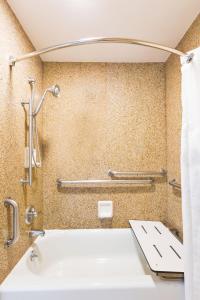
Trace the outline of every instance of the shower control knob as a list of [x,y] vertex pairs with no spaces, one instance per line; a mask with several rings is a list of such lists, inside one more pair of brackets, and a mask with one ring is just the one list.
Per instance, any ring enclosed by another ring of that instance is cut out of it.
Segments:
[[32,224],[32,223],[35,217],[36,218],[38,216],[37,212],[33,206],[29,206],[26,210],[25,215],[25,223],[29,225]]

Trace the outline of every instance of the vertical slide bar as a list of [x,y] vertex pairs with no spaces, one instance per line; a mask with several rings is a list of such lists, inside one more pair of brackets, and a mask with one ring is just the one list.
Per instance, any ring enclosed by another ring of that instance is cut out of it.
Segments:
[[29,83],[31,88],[31,95],[29,103],[29,185],[32,186],[32,165],[33,147],[33,110],[34,92],[34,88],[35,80],[33,79],[29,79]]

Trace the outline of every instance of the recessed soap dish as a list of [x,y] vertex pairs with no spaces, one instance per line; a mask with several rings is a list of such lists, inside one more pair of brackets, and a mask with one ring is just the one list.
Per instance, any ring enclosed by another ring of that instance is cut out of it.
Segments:
[[112,218],[113,216],[113,202],[109,200],[105,200],[103,201],[98,201],[98,217],[99,219],[103,219]]

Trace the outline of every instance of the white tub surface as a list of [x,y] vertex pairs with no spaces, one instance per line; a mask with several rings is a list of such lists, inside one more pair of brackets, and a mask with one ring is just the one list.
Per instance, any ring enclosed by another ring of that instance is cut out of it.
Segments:
[[[84,230],[47,230],[44,238],[37,238],[36,242],[27,251],[0,287],[0,300],[79,300],[145,300],[149,299],[160,300],[184,300],[183,281],[172,281],[160,279],[151,272],[147,266],[142,254],[132,233],[131,229],[86,229]],[[38,257],[30,261],[30,254],[33,248]]]

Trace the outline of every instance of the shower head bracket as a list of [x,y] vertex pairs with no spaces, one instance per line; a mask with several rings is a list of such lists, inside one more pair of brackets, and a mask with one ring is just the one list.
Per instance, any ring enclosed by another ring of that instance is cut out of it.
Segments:
[[15,66],[16,60],[17,59],[13,56],[9,56],[9,66],[11,67]]

